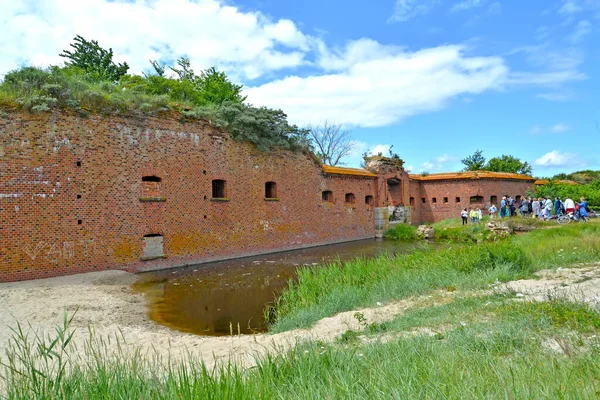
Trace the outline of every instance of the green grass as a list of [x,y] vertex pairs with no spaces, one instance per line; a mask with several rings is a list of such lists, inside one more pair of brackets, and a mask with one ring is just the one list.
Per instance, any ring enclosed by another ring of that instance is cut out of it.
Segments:
[[[593,399],[600,395],[600,362],[600,342],[596,335],[598,314],[579,305],[555,300],[545,303],[517,303],[509,296],[485,296],[459,299],[443,306],[413,310],[386,325],[384,336],[415,327],[445,325],[444,334],[433,336],[398,337],[386,343],[361,344],[359,338],[364,332],[347,332],[334,343],[310,342],[298,345],[288,352],[259,358],[255,367],[245,369],[229,363],[212,370],[191,356],[183,361],[170,362],[154,357],[143,356],[139,351],[126,351],[123,341],[117,337],[109,341],[90,335],[81,358],[71,344],[65,342],[72,334],[67,322],[58,329],[54,337],[30,337],[18,332],[9,348],[2,376],[7,399],[131,399],[205,399],[318,399],[322,398],[369,399],[409,398],[442,399],[499,398],[513,399],[530,398]],[[552,351],[543,345],[549,339],[560,340],[562,352]],[[567,322],[554,323],[557,315],[572,315],[565,320],[582,322],[572,325]],[[369,334],[381,334],[381,330],[372,330]],[[493,314],[495,319],[481,318]],[[60,364],[68,368],[56,368]]]
[[290,287],[276,300],[274,313],[276,320],[271,329],[272,333],[308,326],[322,318],[339,312],[416,295],[426,294],[435,290],[484,288],[497,280],[502,282],[531,276],[537,270],[570,265],[574,263],[600,260],[600,224],[579,224],[550,229],[541,229],[495,243],[478,244],[454,244],[449,248],[420,251],[395,257],[382,257],[374,259],[359,259],[343,264],[339,263],[318,269],[299,269],[297,282],[290,282]]
[[398,224],[391,228],[386,231],[384,236],[388,239],[397,240],[412,240],[416,238],[416,227],[411,225],[403,224]]

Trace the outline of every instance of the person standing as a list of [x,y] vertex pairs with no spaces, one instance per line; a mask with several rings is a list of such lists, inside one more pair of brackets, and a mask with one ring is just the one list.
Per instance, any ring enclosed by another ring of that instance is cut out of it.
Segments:
[[478,223],[481,222],[482,218],[482,212],[480,208],[477,208],[477,221]]
[[567,197],[564,202],[565,213],[568,214],[574,213],[575,211],[575,204],[573,200],[569,197]]
[[532,217],[535,218],[539,216],[540,207],[540,203],[538,199],[539,198],[534,198],[532,204]]
[[553,203],[550,196],[547,196],[547,198],[544,204],[545,214],[545,218],[550,219],[551,217],[551,211]]
[[586,202],[584,197],[581,197],[580,199],[580,203],[578,203],[579,207],[579,213],[581,218],[587,218],[587,202]]
[[492,204],[488,210],[489,211],[490,219],[494,219],[497,211],[497,206],[496,208],[495,204]]
[[475,224],[477,219],[477,212],[473,207],[470,212],[469,214],[471,218],[471,223]]
[[500,217],[503,218],[506,216],[506,211],[507,207],[506,202],[506,197],[502,197],[502,199],[500,205]]
[[523,218],[527,216],[529,212],[529,202],[528,202],[526,197],[523,197],[519,206],[520,214],[521,212],[521,217]]
[[468,213],[466,208],[461,211],[462,225],[467,225],[468,221]]
[[557,196],[554,202],[554,208],[555,214],[556,216],[560,215],[560,214],[562,203],[561,198]]

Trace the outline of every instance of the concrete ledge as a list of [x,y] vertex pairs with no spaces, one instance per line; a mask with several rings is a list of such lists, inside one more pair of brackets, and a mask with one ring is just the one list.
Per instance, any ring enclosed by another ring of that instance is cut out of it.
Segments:
[[139,266],[135,268],[135,272],[139,273],[170,269],[179,268],[195,265],[199,265],[222,261],[237,259],[246,258],[268,254],[274,254],[284,252],[325,246],[350,242],[366,240],[376,240],[374,231],[372,235],[349,239],[344,239],[326,242],[287,247],[275,250],[261,251],[243,253],[235,255],[225,256],[209,257],[195,260],[176,262],[170,265],[149,265]]
[[142,202],[164,202],[166,201],[166,197],[141,197],[138,199]]

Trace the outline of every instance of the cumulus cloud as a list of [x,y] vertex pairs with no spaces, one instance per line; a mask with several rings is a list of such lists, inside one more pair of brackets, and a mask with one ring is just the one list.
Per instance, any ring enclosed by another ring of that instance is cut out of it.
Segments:
[[534,164],[539,167],[545,168],[552,167],[572,167],[584,165],[583,164],[576,155],[572,153],[562,152],[558,150],[554,150],[545,154],[539,158],[535,160]]
[[[335,72],[305,77],[291,76],[247,89],[248,99],[251,103],[284,108],[292,122],[302,125],[326,119],[335,120],[346,125],[368,127],[377,127],[393,124],[410,116],[442,108],[453,98],[460,95],[481,93],[485,91],[500,88],[507,78],[509,71],[501,57],[467,57],[462,46],[444,46],[413,52],[408,52],[394,46],[375,45],[369,41],[361,41],[357,43],[350,43],[342,54],[326,55],[321,58],[321,65],[331,67]],[[368,48],[361,51],[365,56],[359,59],[351,55],[358,53],[357,46]]]
[[127,61],[133,72],[140,72],[149,67],[148,59],[173,60],[184,55],[189,57],[193,66],[199,69],[217,66],[243,78],[257,78],[269,72],[305,64],[304,54],[309,50],[312,39],[301,32],[292,21],[286,19],[272,20],[258,12],[245,12],[216,0],[161,0],[129,2],[125,1],[95,0],[76,2],[64,0],[9,1],[1,0],[0,24],[3,28],[0,37],[0,46],[2,53],[0,60],[0,75],[18,66],[18,62],[29,62],[35,65],[59,64],[64,60],[57,56],[72,40],[76,34],[98,41],[104,47],[113,47],[117,61]]
[[421,15],[425,15],[435,6],[439,3],[439,0],[396,0],[393,14],[388,21],[389,23],[398,22],[404,22]]

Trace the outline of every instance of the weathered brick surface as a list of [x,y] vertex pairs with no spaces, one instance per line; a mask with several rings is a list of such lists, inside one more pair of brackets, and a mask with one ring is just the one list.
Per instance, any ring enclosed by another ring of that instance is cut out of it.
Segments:
[[[500,200],[504,195],[517,196],[525,196],[526,192],[533,186],[533,181],[502,179],[490,179],[459,179],[432,181],[410,181],[410,200],[414,205],[412,217],[414,224],[424,222],[436,222],[448,218],[460,218],[460,211],[465,208],[480,208],[484,215],[488,215],[487,210],[493,200],[498,208]],[[471,197],[481,196],[482,201],[471,202]],[[497,197],[492,200],[492,196]]]
[[[182,122],[175,118],[95,116],[84,118],[68,113],[34,114],[11,113],[8,117],[0,117],[0,281],[32,279],[104,269],[135,270],[188,263],[370,237],[374,235],[372,206],[365,204],[365,195],[375,195],[375,178],[323,174],[320,168],[310,157],[300,153],[282,152],[260,153],[250,144],[233,141],[221,132],[202,122]],[[143,261],[144,235],[163,235],[164,258]],[[226,199],[212,200],[212,182],[216,179],[226,180]],[[265,200],[265,184],[268,180],[276,183],[277,199]],[[334,202],[322,203],[322,190],[333,190]],[[354,193],[356,200],[354,205],[345,204],[345,193]],[[141,182],[144,176],[160,177],[160,182]]]
[[[503,179],[479,179],[413,180],[399,165],[383,163],[377,175],[345,171],[325,173],[309,155],[284,151],[266,153],[255,150],[253,145],[231,140],[228,135],[200,121],[184,122],[175,116],[141,118],[93,115],[87,118],[68,113],[40,114],[11,113],[0,117],[0,281],[42,278],[105,269],[122,269],[132,271],[182,265],[234,257],[372,237],[375,233],[373,207],[404,204],[412,207],[412,224],[459,216],[463,207],[488,207],[492,196],[523,195],[534,181]],[[224,198],[213,199],[213,179],[226,181]],[[266,182],[275,182],[273,191],[277,198],[265,198]],[[332,201],[322,202],[322,191],[333,191]],[[483,202],[471,203],[472,196],[483,196]]]

